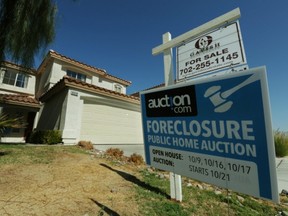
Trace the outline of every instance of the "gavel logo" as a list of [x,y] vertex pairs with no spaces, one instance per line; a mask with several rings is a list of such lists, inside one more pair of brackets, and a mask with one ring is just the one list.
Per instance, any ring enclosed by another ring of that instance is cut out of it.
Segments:
[[215,107],[214,112],[221,113],[228,111],[232,106],[233,105],[233,101],[228,101],[228,97],[243,87],[252,83],[258,80],[258,77],[255,75],[257,74],[254,74],[252,75],[244,81],[236,86],[230,89],[223,92],[219,91],[221,90],[221,86],[213,86],[207,89],[204,95],[205,98],[209,98],[212,103]]

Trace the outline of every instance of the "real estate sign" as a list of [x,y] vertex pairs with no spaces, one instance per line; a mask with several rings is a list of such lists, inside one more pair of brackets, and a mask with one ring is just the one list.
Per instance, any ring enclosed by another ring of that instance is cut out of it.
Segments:
[[265,66],[245,72],[236,72],[229,75],[179,84],[169,87],[147,91],[141,94],[141,102],[146,161],[150,165],[156,168],[168,171],[239,192],[254,196],[271,200],[278,202],[278,194],[275,163],[275,156],[272,132]]
[[246,59],[243,45],[242,38],[238,21],[230,24],[194,39],[177,47],[177,76],[178,80],[184,79],[201,74],[222,69],[229,68],[237,67],[241,65],[246,64]]

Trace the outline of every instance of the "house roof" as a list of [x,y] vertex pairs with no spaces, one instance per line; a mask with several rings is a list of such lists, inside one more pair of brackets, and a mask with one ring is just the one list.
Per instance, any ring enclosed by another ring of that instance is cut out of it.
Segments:
[[26,73],[36,75],[37,71],[35,69],[31,68],[24,67],[15,63],[13,63],[9,61],[2,61],[1,63],[1,67],[5,67],[17,70],[17,71],[21,71]]
[[106,78],[120,83],[126,86],[132,85],[130,84],[133,82],[119,78],[107,73],[104,69],[97,68],[93,66],[86,64],[71,58],[56,52],[54,50],[50,50],[42,62],[38,69],[38,73],[40,74],[44,72],[47,66],[53,59],[57,59],[70,64],[72,65],[88,71],[99,75]]
[[55,85],[42,95],[39,99],[41,102],[45,102],[47,100],[52,96],[56,94],[62,90],[67,87],[72,87],[81,90],[106,96],[120,100],[125,101],[131,102],[137,104],[141,103],[140,102],[139,98],[120,93],[104,88],[84,82],[74,78],[68,76],[64,76],[61,80],[56,83]]
[[24,106],[29,107],[40,108],[40,104],[38,100],[32,97],[27,95],[17,94],[0,94],[0,103],[2,103],[14,105]]

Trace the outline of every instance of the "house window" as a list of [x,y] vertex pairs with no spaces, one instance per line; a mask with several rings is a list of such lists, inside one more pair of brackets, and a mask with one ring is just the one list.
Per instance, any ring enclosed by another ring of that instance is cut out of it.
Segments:
[[114,86],[115,91],[119,93],[122,93],[122,86],[117,84]]
[[28,87],[27,86],[28,80],[28,76],[22,73],[18,73],[6,70],[4,74],[3,80],[2,83],[19,87],[24,88]]
[[27,124],[25,124],[24,115],[22,112],[9,112],[6,107],[3,113],[8,113],[7,118],[10,119],[17,119],[17,122],[11,124],[13,125],[4,127],[3,132],[5,135],[14,134],[19,134],[25,126],[23,126]]
[[26,75],[19,73],[17,75],[16,86],[20,87],[25,88],[27,87],[27,83],[28,77]]
[[67,74],[69,77],[73,77],[74,78],[85,82],[86,80],[86,75],[81,74],[76,72],[70,71],[68,69]]

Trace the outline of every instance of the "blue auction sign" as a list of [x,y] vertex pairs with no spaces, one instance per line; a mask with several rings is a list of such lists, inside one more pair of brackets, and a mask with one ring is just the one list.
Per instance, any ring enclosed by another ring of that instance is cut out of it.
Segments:
[[244,72],[236,72],[229,75],[191,82],[143,92],[141,96],[141,102],[146,161],[150,165],[156,168],[169,171],[174,173],[250,195],[279,202],[275,162],[275,153],[272,133],[270,109],[265,66]]

